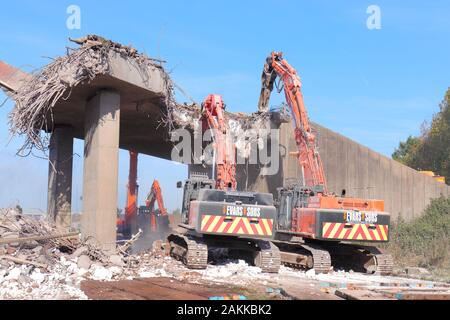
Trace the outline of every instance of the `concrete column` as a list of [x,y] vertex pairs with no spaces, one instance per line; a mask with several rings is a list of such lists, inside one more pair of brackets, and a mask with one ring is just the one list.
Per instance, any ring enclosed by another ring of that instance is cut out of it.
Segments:
[[85,110],[85,134],[84,157],[83,204],[82,235],[84,239],[88,238],[96,242],[105,250],[114,250],[116,239],[117,202],[118,186],[119,135],[120,125],[120,96],[117,92],[108,90],[101,90],[92,99],[87,102]]
[[49,148],[49,164],[48,187],[48,214],[51,220],[59,227],[65,229],[70,228],[71,222],[71,203],[72,181],[73,147],[73,135],[70,127],[56,127],[51,136]]

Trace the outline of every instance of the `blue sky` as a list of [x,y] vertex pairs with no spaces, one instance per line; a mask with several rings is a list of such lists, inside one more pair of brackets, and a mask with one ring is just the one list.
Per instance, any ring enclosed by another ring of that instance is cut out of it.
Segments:
[[[390,157],[399,141],[411,134],[419,134],[421,122],[431,118],[449,85],[450,65],[448,61],[450,30],[450,2],[446,1],[292,1],[126,1],[72,1],[3,1],[0,12],[0,59],[29,71],[49,63],[48,57],[65,54],[65,46],[74,46],[66,39],[93,33],[133,46],[151,56],[165,59],[174,80],[198,102],[210,93],[221,93],[231,111],[253,112],[256,108],[260,86],[260,76],[265,57],[273,50],[281,51],[302,77],[304,97],[311,119]],[[22,140],[18,138],[9,141],[7,116],[14,104],[9,101],[0,110],[0,207],[13,205],[18,202],[27,209],[46,209],[47,161],[34,158],[20,159],[14,155]],[[182,193],[174,188],[176,181],[186,178],[186,167],[146,156],[141,156],[139,164],[140,199],[144,197],[154,178],[160,179],[169,209],[178,208]],[[81,193],[82,159],[76,158],[74,165],[74,211],[81,211]],[[128,154],[121,150],[120,157],[119,206],[123,207],[128,166]],[[367,7],[373,3],[381,8],[381,30],[370,30],[366,27]],[[73,3],[81,8],[81,30],[66,29],[67,7]],[[75,142],[75,152],[82,154],[82,140]],[[282,95],[272,98],[272,106],[282,102]],[[180,102],[186,98],[178,94]],[[0,93],[0,102],[6,97]]]

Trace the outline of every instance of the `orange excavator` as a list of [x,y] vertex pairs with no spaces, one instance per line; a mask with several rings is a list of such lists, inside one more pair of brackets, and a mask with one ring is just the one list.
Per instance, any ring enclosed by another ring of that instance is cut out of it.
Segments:
[[262,77],[263,85],[259,102],[259,110],[268,110],[269,97],[278,76],[284,85],[285,98],[291,113],[297,150],[294,154],[298,160],[298,164],[301,169],[301,177],[291,184],[278,188],[277,209],[277,229],[274,242],[280,249],[282,262],[288,265],[308,269],[314,268],[317,273],[326,273],[333,267],[371,273],[391,274],[393,266],[392,256],[373,246],[364,246],[360,243],[380,243],[388,241],[390,216],[384,209],[384,201],[380,200],[353,198],[338,196],[328,191],[324,169],[317,146],[316,137],[309,121],[301,90],[301,81],[295,69],[283,58],[282,53],[273,52],[266,60]]
[[118,217],[117,222],[117,231],[120,237],[126,239],[130,238],[133,232],[137,232],[137,215],[138,211],[137,202],[138,190],[137,175],[138,157],[138,153],[134,151],[130,151],[129,154],[130,155],[129,174],[127,188],[127,199],[125,209],[125,213],[123,218]]
[[[266,272],[278,272],[280,265],[280,257],[278,248],[270,242],[273,234],[276,210],[272,194],[236,191],[236,182],[235,175],[236,171],[235,148],[234,144],[229,133],[228,122],[224,114],[225,106],[220,95],[209,95],[202,105],[202,114],[199,120],[202,124],[203,133],[212,128],[214,140],[213,145],[214,156],[213,171],[211,179],[205,174],[192,174],[185,183],[184,188],[182,212],[182,222],[177,233],[169,234],[168,239],[171,256],[183,262],[187,267],[195,269],[204,269],[208,265],[208,248],[226,248],[231,257],[239,257],[259,267]],[[181,188],[183,183],[179,182],[176,187]]]
[[[127,199],[125,209],[124,219],[118,218],[117,223],[118,234],[125,239],[130,238],[132,234],[136,232],[140,229],[144,231],[144,235],[149,232],[158,232],[163,234],[169,230],[169,223],[167,209],[165,208],[161,189],[158,181],[154,180],[150,191],[147,196],[145,205],[138,208],[137,203],[139,185],[138,187],[137,178],[138,153],[134,151],[129,151],[130,159],[129,174],[127,188]],[[155,202],[158,206],[158,210],[155,209]]]
[[[140,208],[140,213],[148,213],[150,216],[150,230],[154,232],[157,231],[165,231],[169,229],[169,225],[168,214],[166,209],[164,205],[161,188],[158,180],[154,180],[150,191],[147,196],[146,201],[146,205]],[[159,204],[158,205],[158,210],[155,210],[155,203]]]

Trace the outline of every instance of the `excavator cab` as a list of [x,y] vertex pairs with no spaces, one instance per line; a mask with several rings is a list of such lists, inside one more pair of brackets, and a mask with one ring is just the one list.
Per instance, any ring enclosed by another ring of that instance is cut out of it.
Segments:
[[263,238],[272,238],[274,219],[276,215],[276,211],[272,194],[215,189],[215,180],[209,179],[207,175],[194,173],[190,177],[186,182],[184,186],[182,217],[182,223],[202,234],[212,234],[232,236],[241,236]]
[[140,226],[144,233],[149,232],[153,232],[157,231],[159,233],[164,235],[166,233],[170,230],[169,224],[169,220],[168,215],[162,215],[159,209],[152,210],[146,206],[140,206],[138,212],[138,225]]
[[277,188],[277,192],[278,196],[277,198],[276,205],[278,209],[278,217],[277,221],[278,229],[283,230],[291,230],[292,226],[292,212],[293,208],[300,207],[304,207],[307,201],[307,197],[309,193],[308,189],[300,187],[297,185],[292,185],[286,188]]
[[[207,174],[196,173],[192,173],[189,178],[184,185],[183,197],[182,210],[182,223],[189,224],[189,220],[190,202],[197,199],[199,194],[203,190],[209,190],[214,189],[215,181],[208,178]],[[180,188],[183,186],[181,181],[177,183],[177,187]]]
[[274,219],[276,215],[276,211],[272,194],[215,189],[215,181],[210,179],[205,175],[194,174],[186,182],[184,188],[182,216],[182,222],[190,228],[201,234],[206,235],[240,236],[260,238],[272,238],[273,232]]

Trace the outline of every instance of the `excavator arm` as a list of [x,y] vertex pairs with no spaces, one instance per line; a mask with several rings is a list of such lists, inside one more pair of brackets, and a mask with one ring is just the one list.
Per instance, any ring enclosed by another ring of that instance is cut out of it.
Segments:
[[138,153],[134,151],[130,151],[129,154],[130,155],[129,174],[127,188],[127,200],[125,210],[125,224],[129,224],[135,221],[137,213],[137,198],[138,190],[137,175],[138,157]]
[[154,180],[150,191],[147,196],[146,201],[146,206],[150,212],[150,231],[158,231],[158,224],[157,220],[158,220],[156,213],[154,210],[155,203],[158,203],[159,215],[157,216],[167,217],[167,211],[165,207],[159,182],[156,180]]
[[202,105],[202,114],[201,119],[204,133],[209,128],[214,130],[214,148],[216,156],[216,188],[223,190],[231,189],[236,190],[236,181],[235,177],[236,171],[235,148],[231,140],[227,135],[228,128],[228,124],[225,118],[225,105],[220,95],[209,94]]
[[123,219],[118,216],[116,221],[117,229],[118,233],[125,237],[125,238],[131,236],[131,232],[132,233],[137,222],[137,215],[138,211],[137,204],[138,186],[137,179],[137,175],[138,153],[134,151],[130,151],[129,154],[130,155],[129,172],[127,187],[127,196],[125,208],[125,213]]
[[272,54],[267,58],[262,77],[262,83],[263,85],[259,101],[259,111],[267,111],[271,92],[275,81],[278,76],[283,83],[286,100],[292,115],[295,134],[295,139],[298,150],[296,154],[300,165],[302,169],[303,181],[304,185],[320,193],[327,194],[326,181],[322,162],[316,146],[316,138],[312,130],[308,117],[301,90],[301,81],[296,71],[282,56],[282,52],[272,52]]
[[161,188],[159,182],[156,180],[154,180],[150,191],[148,195],[147,194],[146,205],[149,208],[153,211],[154,206],[156,201],[160,212],[160,215],[164,215],[163,216],[167,215],[167,211],[164,205]]

